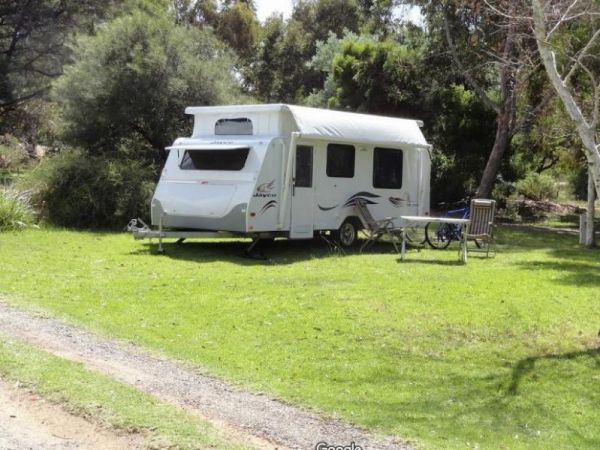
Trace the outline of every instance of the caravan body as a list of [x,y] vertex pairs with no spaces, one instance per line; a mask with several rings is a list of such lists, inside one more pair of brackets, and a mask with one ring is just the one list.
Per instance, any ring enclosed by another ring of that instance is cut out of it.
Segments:
[[429,211],[430,167],[429,146],[421,133],[418,121],[278,104],[204,107],[189,107],[185,112],[194,116],[193,137],[177,139],[172,146],[151,204],[152,223],[164,229],[225,231],[253,235],[281,235],[296,239],[312,238],[316,230],[338,230],[345,221],[356,220],[352,199],[365,198],[374,217],[397,217],[401,215],[427,215]]

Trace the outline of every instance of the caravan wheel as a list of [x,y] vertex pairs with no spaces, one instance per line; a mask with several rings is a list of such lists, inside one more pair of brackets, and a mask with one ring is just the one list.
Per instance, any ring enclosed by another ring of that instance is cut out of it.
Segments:
[[344,248],[348,248],[353,246],[357,244],[358,238],[358,229],[353,221],[347,219],[340,227],[335,234],[336,241]]

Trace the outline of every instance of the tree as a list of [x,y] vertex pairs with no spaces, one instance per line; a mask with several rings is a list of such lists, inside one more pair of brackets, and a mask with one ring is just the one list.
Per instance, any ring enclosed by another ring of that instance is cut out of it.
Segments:
[[[597,57],[600,47],[600,5],[594,0],[571,1],[573,2],[532,0],[532,5],[534,31],[542,61],[552,85],[562,102],[566,111],[573,122],[583,143],[583,148],[587,161],[590,180],[590,189],[588,189],[588,223],[585,242],[592,247],[594,243],[594,230],[593,226],[594,210],[594,193],[591,185],[595,186],[596,194],[600,196],[600,140],[598,136],[598,128],[600,117],[600,67]],[[561,33],[565,29],[569,39],[565,40]],[[584,30],[582,39],[581,32],[582,26]],[[562,73],[559,69],[560,64],[563,68]]]
[[[544,95],[537,105],[526,108],[519,117],[518,112],[518,97],[532,76],[539,70],[535,61],[534,43],[525,26],[512,15],[520,5],[520,0],[449,0],[442,2],[430,0],[416,0],[411,3],[420,5],[427,20],[431,35],[444,36],[444,47],[451,57],[455,69],[469,87],[496,116],[496,135],[477,190],[477,195],[481,197],[490,197],[499,170],[513,137],[548,101]],[[496,6],[500,3],[504,5],[507,13],[501,12]]]
[[0,5],[0,120],[27,102],[44,96],[48,91],[52,80],[62,74],[62,68],[69,55],[69,50],[65,43],[71,34],[80,29],[91,29],[95,23],[113,3],[96,0],[65,0],[61,1],[41,0],[5,0]]
[[235,99],[240,90],[232,75],[233,59],[226,47],[216,39],[210,31],[175,25],[170,15],[135,11],[130,14],[113,20],[98,30],[95,36],[80,36],[73,47],[74,63],[65,68],[65,73],[54,85],[53,97],[59,105],[64,122],[63,138],[69,144],[82,147],[92,154],[110,154],[125,148],[134,148],[139,152],[135,157],[151,162],[160,162],[164,157],[164,148],[175,137],[189,128],[189,121],[184,115],[184,107],[191,105],[207,105],[225,103]]
[[343,42],[341,50],[332,61],[332,75],[337,87],[334,98],[330,98],[330,106],[341,106],[355,110],[379,114],[390,114],[408,117],[422,117],[419,98],[422,98],[422,86],[420,82],[420,70],[422,53],[419,49],[399,44],[389,40],[380,42],[366,41],[360,42],[351,40]]
[[294,103],[300,103],[313,91],[321,88],[324,81],[323,73],[308,64],[316,52],[318,41],[326,41],[331,33],[338,37],[342,36],[345,30],[357,32],[360,26],[361,15],[356,0],[303,0],[295,4],[291,18],[285,22],[281,16],[272,16],[266,21],[254,60],[251,62],[248,77],[251,92],[264,101],[278,101]]
[[177,23],[185,23],[193,25],[208,26],[216,28],[218,20],[218,6],[216,0],[172,0],[171,6],[175,12]]
[[396,1],[392,0],[358,0],[363,24],[363,31],[372,34],[376,33],[385,37],[393,32],[395,27],[393,13]]
[[248,3],[243,1],[236,1],[225,4],[223,9],[220,13],[217,21],[216,34],[225,42],[242,58],[246,59],[250,57],[254,52],[258,39],[259,26],[255,11],[252,6],[252,2]]
[[311,105],[356,110],[399,117],[417,118],[424,121],[424,132],[435,149],[432,153],[432,198],[436,201],[453,201],[473,191],[488,154],[487,150],[494,142],[494,116],[473,92],[460,83],[460,79],[452,72],[437,70],[445,61],[440,61],[432,50],[429,36],[426,31],[413,26],[403,26],[395,36],[384,39],[371,35],[347,33],[341,39],[332,34],[326,42],[319,43],[317,52],[311,63],[312,67],[325,73],[327,77],[322,90],[315,91],[306,101]]

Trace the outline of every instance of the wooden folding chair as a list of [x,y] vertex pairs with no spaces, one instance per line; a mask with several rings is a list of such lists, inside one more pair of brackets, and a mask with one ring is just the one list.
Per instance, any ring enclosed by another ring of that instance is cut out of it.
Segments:
[[490,254],[491,249],[494,256],[495,254],[495,244],[493,232],[494,230],[494,223],[496,208],[496,201],[488,199],[472,199],[470,209],[470,222],[466,236],[466,240],[476,240],[484,244],[484,248],[480,249],[471,249],[475,251],[485,252],[487,258]]

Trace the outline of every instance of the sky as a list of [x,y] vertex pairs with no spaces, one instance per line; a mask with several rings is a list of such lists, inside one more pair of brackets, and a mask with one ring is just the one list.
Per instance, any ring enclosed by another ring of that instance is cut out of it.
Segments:
[[290,15],[292,10],[292,0],[254,0],[257,7],[257,14],[260,21],[263,22],[269,16],[274,12],[282,12],[287,19]]
[[[289,18],[291,14],[293,4],[293,0],[255,0],[258,18],[262,22],[274,12],[282,12],[285,18]],[[414,22],[419,22],[420,16],[418,8],[409,8],[408,11],[404,9],[396,11],[399,14],[404,14],[408,12],[409,19]]]

